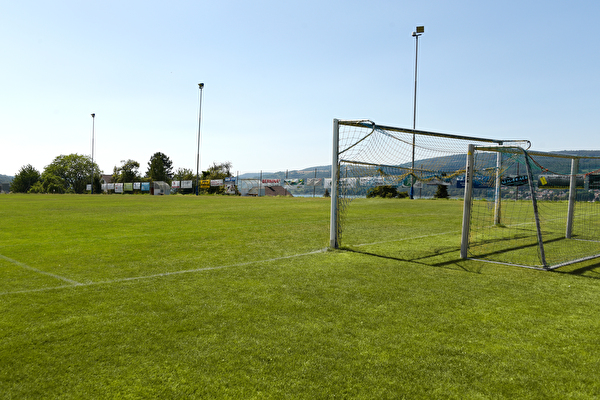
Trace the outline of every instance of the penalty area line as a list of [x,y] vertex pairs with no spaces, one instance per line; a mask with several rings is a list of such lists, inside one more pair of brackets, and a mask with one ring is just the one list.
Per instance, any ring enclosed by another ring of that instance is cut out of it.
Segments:
[[0,254],[0,259],[7,261],[20,267],[37,273],[46,275],[62,281],[67,282],[73,285],[77,286],[82,285],[82,283],[69,279],[65,277],[48,272],[40,270],[23,263]]
[[[85,283],[77,283],[73,285],[67,286],[66,285],[53,287],[40,288],[16,291],[4,292],[0,292],[0,295],[4,295],[24,293],[38,292],[54,290],[77,287],[104,285],[149,279],[158,278],[182,274],[193,273],[230,268],[283,260],[301,257],[327,252],[327,249],[321,249],[315,251],[286,256],[278,257],[269,259],[252,261],[227,265],[199,268],[194,269],[168,272],[136,277],[123,278],[111,280]],[[44,273],[42,270],[38,272]],[[0,255],[3,259],[5,257]]]
[[245,266],[265,262],[270,262],[306,256],[325,252],[327,250],[319,250],[311,252],[279,257],[270,259],[251,261],[240,263],[219,266],[199,268],[188,270],[184,270],[161,273],[151,275],[134,277],[91,283],[89,285],[108,284],[139,280],[183,274],[200,272],[214,270],[236,267]]

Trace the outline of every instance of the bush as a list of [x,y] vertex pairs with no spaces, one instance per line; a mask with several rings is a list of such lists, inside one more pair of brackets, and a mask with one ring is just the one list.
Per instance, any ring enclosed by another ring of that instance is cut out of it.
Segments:
[[378,186],[373,188],[368,191],[366,197],[369,198],[377,197],[386,198],[404,198],[408,197],[408,193],[404,192],[399,192],[396,187],[389,185],[385,185],[383,186]]

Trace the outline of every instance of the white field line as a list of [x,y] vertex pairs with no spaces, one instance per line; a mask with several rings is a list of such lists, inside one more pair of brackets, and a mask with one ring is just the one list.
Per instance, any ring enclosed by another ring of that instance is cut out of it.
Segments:
[[49,276],[54,278],[60,280],[67,282],[73,285],[81,285],[81,283],[58,275],[43,271],[20,262],[0,254],[0,258],[23,268],[31,271]]
[[[38,292],[61,289],[75,287],[73,286],[81,287],[99,285],[106,285],[124,282],[134,281],[164,277],[181,274],[192,273],[221,269],[244,266],[266,262],[270,262],[306,256],[326,252],[327,248],[315,251],[287,256],[278,257],[270,259],[252,261],[234,264],[185,270],[168,272],[150,275],[117,279],[104,281],[80,283],[55,276],[56,277],[67,281],[73,283],[73,285],[65,285],[59,286],[16,291],[4,292],[0,292],[0,296],[4,295],[24,293]],[[0,255],[1,257],[20,265],[22,264]],[[48,274],[42,271],[38,271],[30,267],[27,267],[38,272]]]

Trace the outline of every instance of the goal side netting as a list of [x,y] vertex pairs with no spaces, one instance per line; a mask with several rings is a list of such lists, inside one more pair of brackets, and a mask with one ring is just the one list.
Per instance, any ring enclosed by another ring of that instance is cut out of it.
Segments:
[[558,268],[572,263],[600,257],[600,157],[585,156],[583,152],[570,155],[566,154],[537,152],[514,147],[493,147],[471,146],[466,165],[465,196],[461,250],[461,257],[545,270]]
[[349,203],[355,198],[366,196],[369,191],[378,186],[390,186],[404,192],[410,193],[411,198],[431,196],[439,185],[447,186],[462,196],[464,191],[459,181],[464,178],[466,157],[469,144],[492,146],[499,146],[504,144],[527,145],[527,141],[505,141],[424,131],[379,125],[369,120],[335,120],[333,124],[333,140],[330,235],[330,248],[340,248]]

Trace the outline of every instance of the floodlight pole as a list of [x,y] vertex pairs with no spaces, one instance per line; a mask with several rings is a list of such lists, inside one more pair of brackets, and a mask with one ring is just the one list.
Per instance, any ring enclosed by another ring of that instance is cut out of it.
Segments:
[[91,158],[92,164],[91,169],[92,167],[91,184],[91,194],[93,194],[94,184],[94,151],[95,131],[95,113],[91,113],[92,119],[92,141]]
[[204,83],[199,83],[199,103],[198,126],[197,149],[197,159],[196,194],[198,197],[199,193],[199,175],[200,157],[200,153],[201,131],[201,126],[202,104],[202,98]]
[[[414,89],[413,112],[413,132],[415,131],[416,127],[416,112],[417,90],[417,78],[418,56],[418,39],[424,31],[424,26],[417,26],[415,32],[412,32],[412,36],[416,38],[415,57],[415,72]],[[411,180],[410,199],[414,199],[414,185],[415,179],[414,172],[415,150],[415,133],[413,133],[412,143],[412,156],[411,171],[412,175]]]

